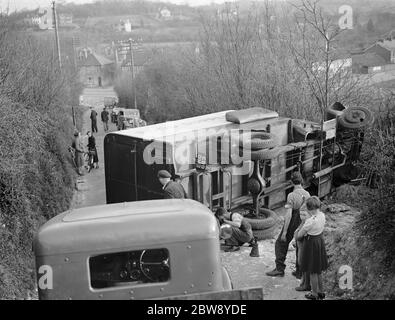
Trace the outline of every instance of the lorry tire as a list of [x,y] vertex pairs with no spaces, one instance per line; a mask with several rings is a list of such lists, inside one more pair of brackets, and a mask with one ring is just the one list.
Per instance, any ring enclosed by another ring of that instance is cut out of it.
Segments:
[[281,148],[279,147],[274,147],[276,148],[257,150],[252,150],[251,153],[251,160],[255,161],[256,160],[271,160],[279,156],[281,152]]
[[251,224],[252,230],[265,230],[274,226],[277,222],[277,216],[275,212],[271,210],[265,208],[261,208],[258,217],[244,217],[245,220]]
[[273,239],[276,235],[276,233],[278,229],[277,222],[276,224],[269,228],[262,230],[253,230],[253,234],[254,236],[258,241],[261,240]]
[[344,128],[349,129],[357,129],[362,128],[368,125],[372,122],[373,118],[372,112],[368,109],[364,107],[349,107],[351,108],[347,108],[339,118],[339,125]]
[[267,132],[251,132],[251,137],[246,138],[248,137],[247,133],[241,136],[240,145],[244,148],[255,150],[270,148],[277,146],[277,141],[276,137],[272,134]]

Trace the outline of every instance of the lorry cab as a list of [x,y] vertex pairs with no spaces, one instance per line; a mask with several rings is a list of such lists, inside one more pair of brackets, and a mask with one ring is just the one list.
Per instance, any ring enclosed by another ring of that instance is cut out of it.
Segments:
[[[34,241],[39,295],[39,299],[141,299],[160,298],[206,292],[217,292],[231,289],[231,280],[220,262],[219,231],[217,221],[209,209],[196,201],[175,199],[122,203],[74,209],[63,213],[50,220],[40,228]],[[40,278],[46,276],[47,286],[43,286]],[[43,269],[49,272],[43,275]]]

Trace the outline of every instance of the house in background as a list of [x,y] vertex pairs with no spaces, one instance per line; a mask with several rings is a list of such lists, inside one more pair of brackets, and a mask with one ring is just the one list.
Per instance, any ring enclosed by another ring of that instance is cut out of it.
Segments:
[[115,63],[112,61],[94,52],[88,48],[82,48],[78,53],[78,59],[79,73],[80,81],[87,87],[103,87],[111,85],[114,79],[115,73]]
[[53,29],[53,19],[52,12],[50,8],[38,8],[34,13],[30,14],[27,15],[23,20],[23,21],[26,25],[30,26],[43,30]]
[[395,69],[395,30],[392,30],[372,45],[365,49],[360,52],[354,53],[352,56],[353,73],[369,73],[382,72],[387,70],[391,70]]
[[112,27],[115,31],[121,32],[125,32],[130,33],[135,26],[136,28],[136,23],[132,23],[132,21],[131,19],[127,19],[125,20],[120,20],[119,23],[113,24]]
[[74,26],[73,23],[73,18],[72,14],[67,14],[63,13],[58,15],[59,19],[59,27],[69,27]]
[[384,66],[388,63],[383,57],[378,54],[374,52],[367,52],[360,54],[354,54],[352,57],[352,69],[353,73],[358,74],[367,74],[384,71]]
[[172,15],[170,10],[165,7],[161,9],[158,14],[158,19],[166,20],[170,20],[172,19]]

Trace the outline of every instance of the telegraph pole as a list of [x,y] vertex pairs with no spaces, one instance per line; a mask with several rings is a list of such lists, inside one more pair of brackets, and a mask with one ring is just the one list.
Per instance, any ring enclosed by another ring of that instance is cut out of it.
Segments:
[[136,90],[135,78],[134,65],[133,45],[133,40],[131,39],[129,39],[130,50],[131,58],[131,63],[132,81],[133,90],[134,100],[134,109],[137,109],[137,105]]
[[58,61],[60,72],[62,68],[61,56],[60,49],[60,44],[58,30],[58,25],[57,18],[55,1],[52,1],[53,18],[55,34],[56,46]]

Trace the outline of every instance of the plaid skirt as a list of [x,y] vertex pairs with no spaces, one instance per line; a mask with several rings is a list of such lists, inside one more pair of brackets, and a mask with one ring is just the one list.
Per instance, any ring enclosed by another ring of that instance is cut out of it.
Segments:
[[319,274],[328,268],[328,263],[327,256],[324,239],[322,234],[315,236],[307,235],[304,241],[303,245],[303,249],[302,251],[300,268],[302,272],[307,272],[315,274]]

